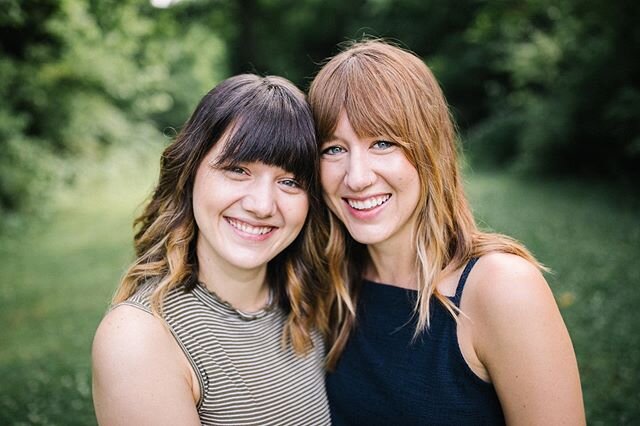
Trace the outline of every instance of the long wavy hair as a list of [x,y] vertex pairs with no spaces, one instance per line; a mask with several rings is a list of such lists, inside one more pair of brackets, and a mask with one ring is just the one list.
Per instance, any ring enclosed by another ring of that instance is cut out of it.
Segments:
[[198,283],[198,263],[196,248],[198,229],[193,215],[192,196],[196,171],[206,155],[224,135],[225,145],[217,161],[230,164],[256,161],[282,168],[293,174],[307,192],[309,203],[309,212],[304,226],[294,242],[268,263],[266,279],[275,296],[275,300],[288,315],[282,344],[290,342],[297,353],[304,353],[313,346],[310,331],[315,328],[328,335],[328,324],[325,303],[332,298],[324,276],[326,265],[317,244],[323,237],[316,235],[324,229],[316,224],[321,221],[318,177],[318,151],[312,116],[304,94],[289,81],[280,77],[245,74],[226,79],[205,95],[181,131],[162,154],[159,181],[141,216],[135,220],[134,246],[137,259],[127,270],[113,299],[114,305],[128,299],[145,283],[155,286],[149,299],[154,313],[161,318],[163,301],[168,292],[181,286],[188,292]]
[[[450,111],[435,77],[422,60],[409,51],[380,40],[368,40],[352,44],[325,64],[311,83],[309,99],[316,124],[319,145],[331,138],[337,124],[340,111],[345,111],[352,127],[359,137],[383,137],[398,143],[419,174],[421,194],[417,208],[417,221],[413,243],[418,281],[418,295],[415,307],[417,318],[416,336],[429,325],[431,299],[435,298],[456,318],[457,309],[450,300],[439,292],[436,285],[445,272],[454,270],[473,258],[494,251],[516,254],[542,267],[524,247],[512,238],[498,234],[481,232],[477,227],[464,193],[458,162],[456,133]],[[327,359],[328,368],[333,368],[344,347],[355,320],[355,311],[364,267],[370,260],[366,247],[353,239],[336,216],[330,212],[328,241],[325,252],[329,266],[329,274],[335,289],[331,306],[332,321],[338,324],[331,337],[333,344]]]

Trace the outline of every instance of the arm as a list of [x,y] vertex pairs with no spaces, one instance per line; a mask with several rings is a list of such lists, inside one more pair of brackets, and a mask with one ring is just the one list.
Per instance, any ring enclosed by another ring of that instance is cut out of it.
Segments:
[[585,425],[585,419],[579,375],[575,356],[569,335],[548,285],[537,268],[522,258],[512,255],[496,253],[482,257],[478,264],[478,273],[469,299],[470,315],[473,320],[473,345],[478,358],[486,369],[496,389],[508,424],[513,425]]
[[92,352],[93,374],[93,397],[97,420],[100,425],[200,425],[195,400],[193,374],[190,365],[173,337],[158,318],[136,308],[124,305],[116,308],[107,314],[99,326],[94,339]]

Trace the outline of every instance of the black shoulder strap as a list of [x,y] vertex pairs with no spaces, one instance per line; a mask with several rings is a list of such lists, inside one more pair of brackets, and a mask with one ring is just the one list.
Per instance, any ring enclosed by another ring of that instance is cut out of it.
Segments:
[[453,302],[457,308],[460,306],[460,302],[466,281],[467,281],[468,276],[478,259],[479,258],[475,257],[469,260],[465,267],[458,283],[455,295],[453,299]]

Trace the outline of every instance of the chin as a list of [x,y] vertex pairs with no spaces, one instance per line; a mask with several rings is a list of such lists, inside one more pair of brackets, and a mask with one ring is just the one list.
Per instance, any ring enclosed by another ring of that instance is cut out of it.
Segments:
[[384,238],[381,238],[379,233],[363,232],[350,233],[351,237],[356,241],[361,244],[368,245],[376,244],[384,241]]
[[253,270],[264,266],[268,263],[270,259],[264,259],[255,256],[251,257],[245,257],[229,259],[227,260],[230,264],[239,269],[248,270]]

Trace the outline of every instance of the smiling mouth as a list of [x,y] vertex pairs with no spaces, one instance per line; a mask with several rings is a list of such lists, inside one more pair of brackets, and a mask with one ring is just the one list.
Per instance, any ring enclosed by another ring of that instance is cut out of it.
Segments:
[[356,210],[361,211],[371,210],[384,204],[391,198],[391,194],[387,194],[379,196],[371,197],[364,200],[356,200],[347,198],[343,199],[348,203],[348,205],[352,208]]
[[225,217],[228,223],[235,228],[245,233],[258,236],[267,234],[275,229],[275,227],[269,226],[254,226],[236,219]]

